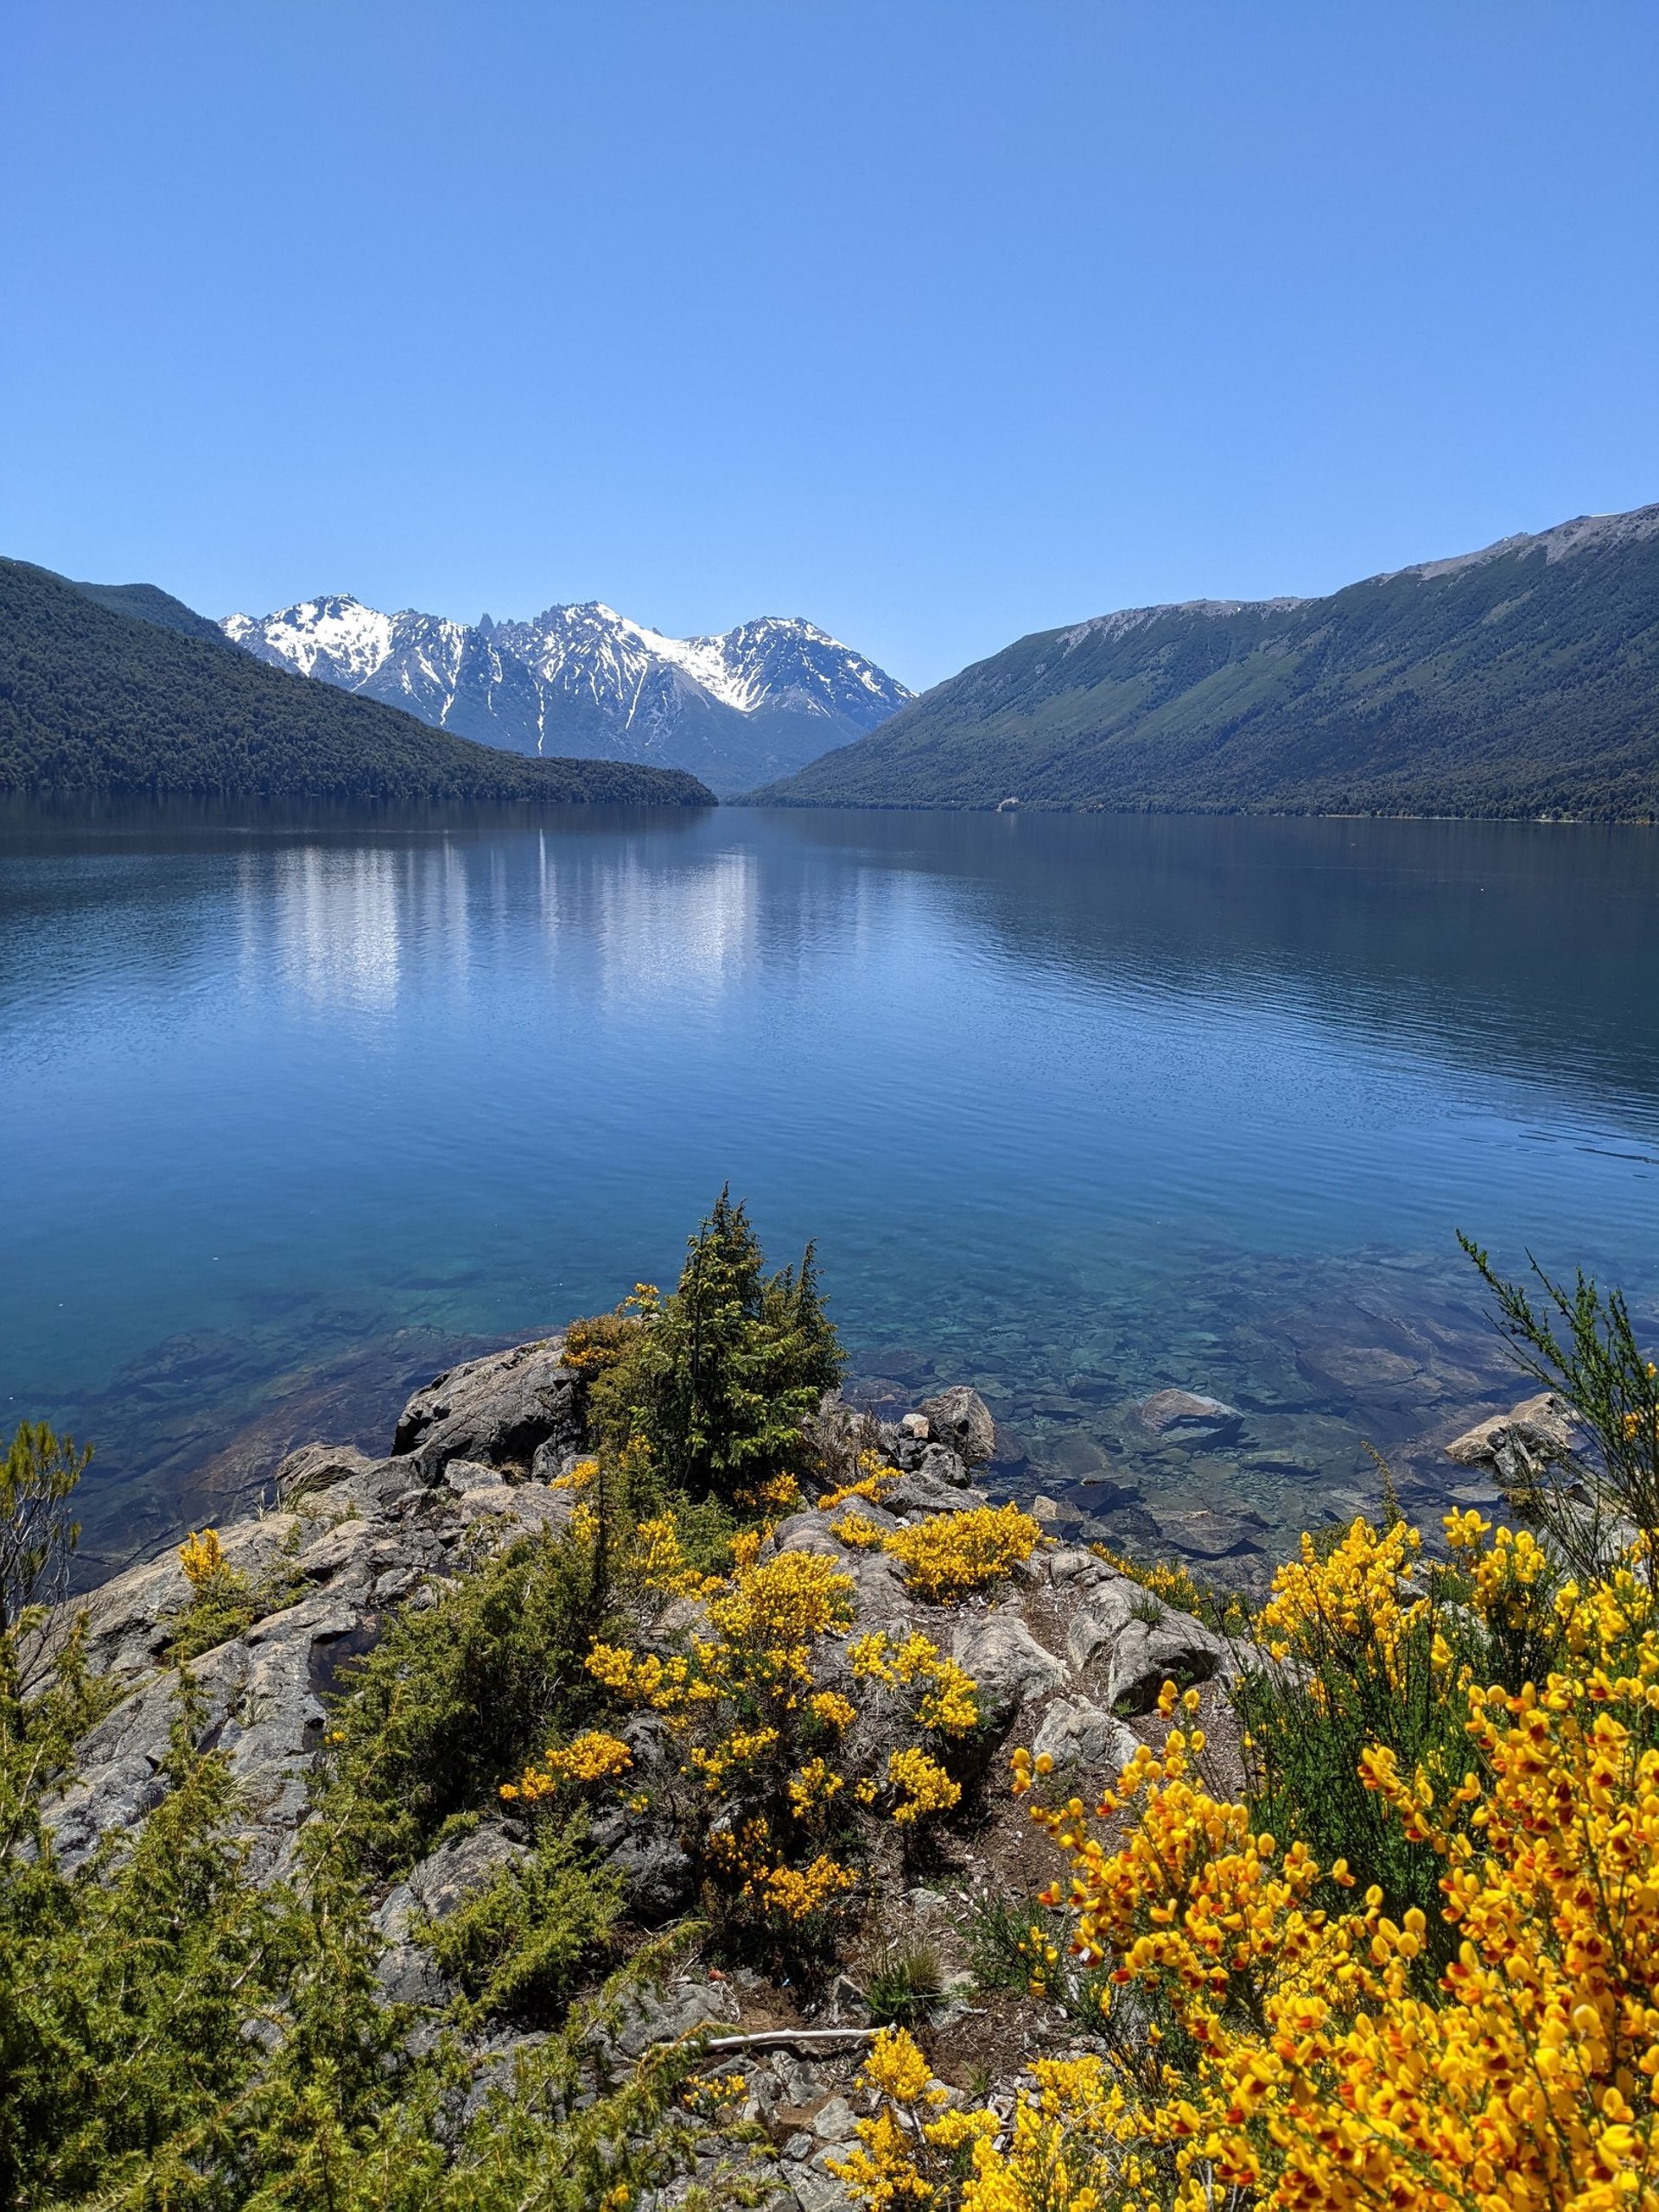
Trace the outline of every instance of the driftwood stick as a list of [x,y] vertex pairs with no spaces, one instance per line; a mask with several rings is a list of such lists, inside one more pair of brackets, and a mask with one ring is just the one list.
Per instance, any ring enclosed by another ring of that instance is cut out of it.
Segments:
[[807,2029],[779,2028],[710,2038],[702,2048],[707,2052],[719,2052],[771,2045],[790,2045],[874,2037],[878,2030],[868,2025]]

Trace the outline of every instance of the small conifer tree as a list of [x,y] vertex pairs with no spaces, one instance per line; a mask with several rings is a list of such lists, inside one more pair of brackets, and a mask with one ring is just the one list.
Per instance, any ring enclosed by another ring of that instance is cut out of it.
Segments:
[[691,1239],[678,1287],[658,1307],[648,1308],[628,1352],[595,1383],[595,1410],[617,1444],[643,1439],[664,1478],[693,1496],[731,1497],[744,1486],[802,1468],[810,1452],[801,1425],[840,1379],[843,1356],[819,1293],[813,1248],[809,1244],[800,1266],[766,1274],[763,1250],[741,1202],[733,1202],[728,1186]]

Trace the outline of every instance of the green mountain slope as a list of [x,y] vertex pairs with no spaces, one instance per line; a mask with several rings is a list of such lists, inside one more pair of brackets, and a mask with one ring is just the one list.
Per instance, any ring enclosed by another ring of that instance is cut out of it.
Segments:
[[[524,759],[443,733],[397,709],[269,666],[217,639],[210,643],[149,616],[112,611],[67,581],[26,563],[0,560],[0,789],[321,798],[709,804],[713,795],[691,775],[611,761]],[[122,597],[149,588],[116,587]]]
[[63,578],[75,591],[111,612],[137,619],[202,641],[220,644],[227,642],[219,625],[155,586],[145,583],[107,585]]
[[1659,815],[1659,505],[1621,517],[1585,518],[1474,555],[1370,579],[1322,600],[1193,604],[1137,610],[1028,637],[927,693],[868,734],[752,797],[766,804],[986,807],[1011,797],[1027,805],[1116,809],[1646,818]]

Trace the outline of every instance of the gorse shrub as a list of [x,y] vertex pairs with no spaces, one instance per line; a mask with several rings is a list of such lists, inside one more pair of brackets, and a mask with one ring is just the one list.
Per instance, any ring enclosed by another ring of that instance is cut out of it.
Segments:
[[1039,1524],[1013,1504],[995,1508],[984,1505],[957,1513],[938,1515],[899,1529],[882,1541],[882,1548],[900,1561],[911,1588],[930,1603],[949,1604],[1001,1582],[1029,1557],[1041,1534]]
[[278,1556],[257,1580],[251,1580],[227,1559],[215,1529],[193,1533],[180,1548],[180,1560],[191,1591],[189,1604],[173,1616],[174,1628],[167,1655],[173,1664],[183,1665],[242,1633],[256,1621],[293,1603],[303,1585],[294,1567],[301,1548],[301,1529],[297,1522],[289,1532]]

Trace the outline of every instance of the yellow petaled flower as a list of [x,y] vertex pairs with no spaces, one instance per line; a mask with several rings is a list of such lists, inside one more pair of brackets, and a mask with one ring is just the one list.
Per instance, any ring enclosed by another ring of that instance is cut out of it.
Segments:
[[716,1830],[709,1836],[707,1848],[710,1863],[739,1884],[741,1895],[763,1916],[791,1923],[802,1922],[830,1907],[842,1892],[856,1885],[856,1873],[822,1853],[804,1867],[796,1869],[778,1859],[768,1824],[762,1817],[743,1821],[739,1831]]
[[510,1802],[537,1802],[550,1796],[566,1783],[585,1785],[606,1779],[627,1770],[632,1764],[632,1751],[623,1740],[603,1732],[591,1731],[579,1736],[563,1749],[549,1751],[539,1763],[525,1770],[518,1784],[503,1784],[499,1795]]
[[866,1549],[878,1548],[883,1541],[881,1530],[862,1513],[850,1512],[831,1524],[831,1531],[840,1542],[850,1548]]
[[1363,1519],[1356,1519],[1336,1548],[1322,1558],[1311,1536],[1302,1535],[1300,1560],[1281,1567],[1274,1578],[1272,1596],[1259,1618],[1258,1630],[1274,1658],[1299,1660],[1316,1668],[1321,1664],[1352,1665],[1364,1653],[1376,1653],[1390,1680],[1399,1682],[1408,1635],[1422,1616],[1426,1601],[1404,1593],[1401,1580],[1421,1548],[1421,1535],[1402,1522],[1381,1534]]
[[887,1779],[896,1797],[893,1817],[899,1825],[914,1825],[935,1814],[953,1808],[961,1800],[961,1788],[925,1751],[911,1746],[893,1752],[888,1760]]
[[845,1777],[832,1770],[823,1758],[813,1758],[790,1783],[788,1788],[792,1816],[798,1819],[805,1818],[819,1807],[828,1803],[843,1786]]
[[597,1642],[590,1649],[585,1662],[588,1671],[605,1687],[619,1695],[662,1711],[671,1711],[683,1702],[688,1694],[690,1669],[686,1658],[677,1656],[665,1661],[654,1655],[641,1655],[614,1646]]
[[858,1456],[859,1476],[855,1479],[820,1497],[816,1503],[819,1510],[829,1511],[855,1500],[877,1504],[885,1492],[899,1478],[900,1470],[885,1465],[877,1453],[867,1452]]
[[600,1465],[597,1459],[589,1458],[578,1461],[569,1471],[555,1478],[550,1486],[554,1491],[579,1492],[590,1487],[596,1480],[600,1473]]
[[883,1548],[903,1565],[910,1586],[926,1601],[947,1605],[998,1581],[1029,1557],[1041,1534],[1039,1523],[1010,1503],[999,1508],[980,1507],[959,1513],[937,1515],[914,1525],[899,1529],[884,1539]]
[[852,1726],[857,1716],[855,1708],[848,1698],[837,1692],[827,1691],[813,1694],[807,1701],[809,1710],[824,1725],[840,1732]]
[[980,1715],[974,1694],[977,1684],[956,1661],[943,1656],[935,1643],[914,1631],[899,1643],[880,1631],[855,1639],[848,1649],[855,1675],[876,1680],[889,1688],[919,1689],[915,1717],[922,1728],[948,1734],[967,1733],[978,1725]]
[[719,1577],[706,1577],[686,1562],[674,1516],[668,1514],[640,1522],[636,1531],[638,1567],[641,1582],[646,1589],[664,1595],[700,1597],[723,1587]]
[[219,1538],[215,1529],[210,1528],[200,1533],[192,1533],[180,1548],[179,1556],[184,1573],[194,1589],[199,1592],[207,1588],[223,1572],[226,1564]]
[[797,1478],[786,1471],[780,1471],[755,1484],[734,1491],[735,1503],[747,1510],[759,1512],[787,1510],[801,1503],[801,1493]]

